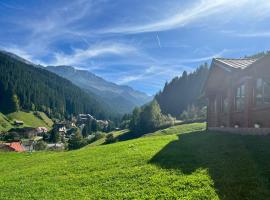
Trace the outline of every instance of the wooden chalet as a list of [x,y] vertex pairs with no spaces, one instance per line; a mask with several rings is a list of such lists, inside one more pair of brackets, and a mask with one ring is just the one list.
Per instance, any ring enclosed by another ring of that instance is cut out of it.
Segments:
[[248,134],[270,134],[270,54],[261,58],[233,59],[215,58],[212,62],[209,75],[205,85],[204,91],[208,100],[207,121],[207,128],[211,130],[215,130],[235,133]]

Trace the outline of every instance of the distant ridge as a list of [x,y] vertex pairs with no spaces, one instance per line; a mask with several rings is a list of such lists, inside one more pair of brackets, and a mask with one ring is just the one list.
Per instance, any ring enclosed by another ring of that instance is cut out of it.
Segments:
[[30,61],[23,58],[13,53],[0,49],[0,53],[2,53],[11,57],[12,58],[17,60],[26,64],[37,66],[39,66],[31,62]]
[[81,88],[88,92],[94,93],[98,96],[111,107],[114,111],[122,114],[130,112],[134,109],[135,106],[140,106],[150,101],[153,98],[149,96],[142,92],[137,91],[128,86],[117,85],[117,84],[107,81],[100,77],[86,70],[78,70],[71,66],[47,66],[46,69],[59,75],[69,80]]

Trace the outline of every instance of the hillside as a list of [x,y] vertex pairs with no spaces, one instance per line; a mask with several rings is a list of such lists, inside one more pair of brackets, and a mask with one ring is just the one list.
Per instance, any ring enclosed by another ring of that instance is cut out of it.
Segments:
[[202,107],[206,105],[205,99],[201,99],[202,93],[202,89],[207,78],[209,70],[207,63],[198,68],[193,72],[188,74],[185,70],[180,77],[176,77],[169,82],[165,84],[163,90],[158,93],[155,97],[159,104],[163,113],[170,114],[175,117],[179,118],[183,111],[187,110],[189,106],[194,105],[200,107]]
[[46,127],[49,129],[52,127],[53,123],[53,122],[46,114],[42,112],[38,112],[35,114],[32,112],[27,112],[19,111],[21,112],[16,112],[5,115],[1,113],[0,114],[0,131],[7,131],[12,128],[15,128],[13,124],[14,121],[17,120],[25,122],[23,123],[25,124],[21,127],[35,127],[33,128],[42,127]]
[[7,116],[12,123],[15,120],[23,121],[25,127],[35,127],[33,128],[40,127],[44,127],[51,128],[53,124],[53,121],[49,118],[47,117],[45,113],[40,112],[36,112],[39,113],[35,115],[33,112],[25,112],[19,111],[21,112],[15,112],[7,115]]
[[0,132],[3,131],[7,131],[12,128],[13,128],[12,122],[7,118],[4,114],[0,113]]
[[270,152],[269,148],[270,142],[269,137],[230,135],[197,131],[182,134],[179,126],[174,132],[178,134],[165,133],[118,143],[93,147],[87,147],[77,151],[61,152],[20,153],[0,153],[0,172],[6,176],[0,176],[0,199],[100,199],[180,199],[267,199],[270,194],[269,184]]
[[74,68],[70,66],[47,66],[46,69],[63,77],[69,80],[84,90],[95,94],[114,110],[114,111],[122,114],[127,113],[132,111],[135,106],[140,106],[150,101],[152,98],[148,96],[144,93],[137,91],[127,86],[122,86],[105,80],[88,71],[84,70],[79,70]]
[[10,55],[6,53],[0,52],[0,112],[9,113],[14,111],[14,96],[18,98],[21,108],[25,110],[39,110],[44,112],[51,116],[59,118],[59,117],[68,116],[72,114],[89,113],[100,119],[106,118],[112,114],[107,107],[100,103],[94,94],[86,93],[69,81],[53,73],[20,60],[16,57]]

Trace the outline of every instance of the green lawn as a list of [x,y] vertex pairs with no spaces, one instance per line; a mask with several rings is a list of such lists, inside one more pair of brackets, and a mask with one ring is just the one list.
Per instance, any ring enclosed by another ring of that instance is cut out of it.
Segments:
[[67,152],[45,152],[29,154],[25,153],[0,153],[0,199],[257,199],[269,199],[270,193],[270,136],[248,136],[230,135],[197,131],[186,133],[181,132],[181,126],[176,126],[175,130],[177,134],[173,134],[169,130],[161,135],[151,136],[112,144],[93,147],[87,147],[80,150]]
[[7,117],[1,113],[0,114],[0,132],[3,131],[7,131],[13,127],[11,123]]
[[170,128],[165,129],[161,130],[151,133],[145,135],[145,136],[149,136],[158,135],[156,136],[163,135],[180,134],[188,133],[193,132],[205,130],[206,126],[206,123],[192,123],[190,124],[184,124],[170,127]]
[[33,128],[40,127],[44,127],[51,128],[53,124],[52,120],[47,117],[45,113],[39,112],[38,112],[40,117],[36,116],[33,112],[28,112],[18,111],[20,112],[16,112],[6,115],[13,124],[14,119],[15,120],[23,121],[24,122],[24,126],[29,127],[35,127]]
[[[88,145],[89,146],[96,146],[103,145],[105,143],[105,139],[107,138],[103,137],[105,138],[102,138]],[[110,132],[113,133],[114,137],[116,137],[116,138],[120,136],[121,135],[128,133],[128,130],[127,129],[123,130]]]

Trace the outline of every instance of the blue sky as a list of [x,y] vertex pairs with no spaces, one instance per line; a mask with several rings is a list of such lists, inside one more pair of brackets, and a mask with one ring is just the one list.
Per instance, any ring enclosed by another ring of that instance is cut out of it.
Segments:
[[269,50],[270,40],[270,1],[266,0],[173,0],[167,1],[159,0],[44,0],[0,0],[0,48],[10,51],[41,65],[70,65],[80,68],[87,69],[104,78],[115,83],[128,85],[150,94],[154,94],[162,88],[165,82],[176,76],[178,76],[185,70],[190,72],[199,65],[205,62],[210,62],[213,57],[229,57],[236,58],[262,51]]

